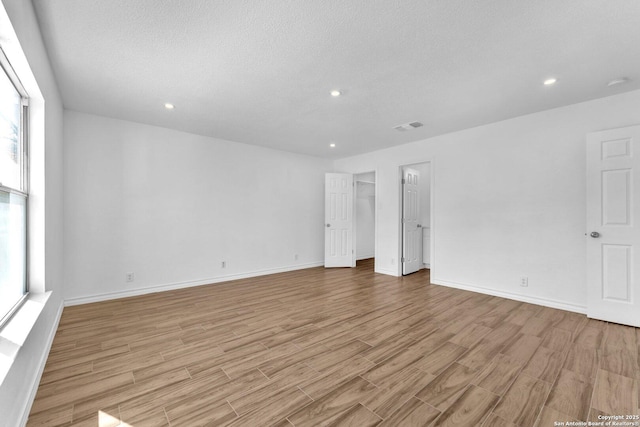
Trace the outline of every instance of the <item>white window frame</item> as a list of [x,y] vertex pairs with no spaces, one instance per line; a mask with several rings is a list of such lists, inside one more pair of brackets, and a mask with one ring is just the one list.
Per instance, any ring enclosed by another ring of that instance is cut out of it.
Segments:
[[24,294],[12,308],[6,313],[0,313],[0,329],[5,325],[26,301],[29,296],[29,186],[29,97],[20,80],[10,63],[1,47],[0,48],[0,70],[5,73],[21,97],[20,135],[19,133],[21,151],[21,188],[6,187],[0,181],[0,190],[11,193],[23,196],[25,199],[25,251],[25,273]]

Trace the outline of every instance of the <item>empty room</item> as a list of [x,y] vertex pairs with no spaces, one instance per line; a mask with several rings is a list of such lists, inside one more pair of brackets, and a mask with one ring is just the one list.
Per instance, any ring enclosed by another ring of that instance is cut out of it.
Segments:
[[0,426],[463,426],[640,426],[640,132],[640,2],[633,0],[533,1],[305,0],[0,0]]

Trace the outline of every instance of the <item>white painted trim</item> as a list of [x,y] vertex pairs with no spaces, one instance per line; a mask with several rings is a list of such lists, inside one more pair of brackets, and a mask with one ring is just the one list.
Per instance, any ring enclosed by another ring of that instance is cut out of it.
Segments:
[[180,282],[156,285],[147,287],[123,291],[100,294],[84,297],[65,299],[65,306],[70,306],[103,301],[160,292],[218,283],[223,282],[285,272],[317,267],[325,265],[322,260],[317,262],[309,263],[292,266],[269,269],[215,277],[201,280]]
[[43,293],[32,292],[27,295],[24,302],[11,316],[5,324],[0,329],[0,355],[5,356],[0,359],[0,386],[3,384],[6,377],[10,372],[28,338],[41,316],[52,293],[51,292]]
[[586,306],[577,305],[572,303],[551,299],[528,296],[487,288],[436,279],[432,277],[431,284],[440,285],[448,287],[470,291],[482,294],[490,295],[522,302],[554,308],[578,313],[582,314],[586,314]]
[[44,347],[47,350],[42,353],[39,363],[38,371],[30,387],[31,391],[29,397],[24,403],[24,407],[22,411],[22,416],[20,422],[20,426],[26,426],[32,405],[35,399],[36,395],[47,360],[57,331],[64,307],[64,304],[61,302],[58,307],[54,322],[51,328]]
[[374,252],[372,253],[368,253],[364,255],[359,255],[357,258],[358,262],[360,260],[373,258],[375,257],[375,253]]
[[384,269],[380,268],[376,268],[374,273],[378,273],[392,276],[396,277],[400,277],[397,271],[393,270]]

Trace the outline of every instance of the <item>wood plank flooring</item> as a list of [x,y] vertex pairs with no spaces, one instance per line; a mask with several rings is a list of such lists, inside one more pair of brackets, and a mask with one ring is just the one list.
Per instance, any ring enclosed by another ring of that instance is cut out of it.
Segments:
[[354,426],[553,426],[555,421],[597,421],[600,415],[639,415],[640,331],[635,328],[588,319],[583,315],[429,284],[428,269],[402,279],[373,273],[372,260],[366,260],[353,269],[310,269],[218,284],[65,308],[28,421],[29,426],[287,426],[349,425]]

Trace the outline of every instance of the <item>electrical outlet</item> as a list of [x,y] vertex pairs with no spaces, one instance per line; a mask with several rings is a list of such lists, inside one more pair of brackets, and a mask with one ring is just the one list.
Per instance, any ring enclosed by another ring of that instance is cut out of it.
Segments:
[[125,278],[126,282],[133,282],[135,278],[135,277],[133,272],[127,272]]
[[391,258],[391,265],[395,265],[395,258]]
[[520,286],[523,287],[528,287],[528,277],[524,276],[522,276],[520,280]]
[[221,268],[226,268],[226,261],[222,261],[221,264]]
[[294,256],[294,260],[296,260],[297,261],[299,257],[298,254],[295,254]]

